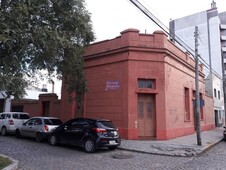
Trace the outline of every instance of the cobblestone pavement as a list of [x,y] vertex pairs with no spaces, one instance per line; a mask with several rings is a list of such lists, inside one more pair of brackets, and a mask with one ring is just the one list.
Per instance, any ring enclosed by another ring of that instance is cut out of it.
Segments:
[[173,170],[225,170],[226,168],[226,160],[225,162],[226,154],[226,142],[224,141],[221,142],[209,150],[195,157],[184,163],[184,162],[174,167],[173,166]]
[[[104,149],[98,150],[96,153],[90,154],[85,153],[81,148],[65,146],[61,146],[55,147],[51,146],[47,143],[37,143],[33,140],[29,139],[18,139],[13,136],[4,137],[0,136],[0,153],[19,161],[19,170],[81,170],[103,170],[101,169],[107,170],[126,169],[135,170],[139,169],[146,170],[159,169],[157,170],[180,169],[190,169],[189,164],[194,162],[194,168],[200,169],[199,165],[205,159],[205,165],[208,169],[208,163],[215,159],[214,155],[210,154],[210,159],[207,151],[207,159],[196,156],[201,153],[202,153],[221,141],[223,136],[223,128],[217,128],[210,131],[202,132],[202,138],[203,146],[197,146],[196,141],[196,134],[186,136],[170,140],[162,141],[145,141],[123,140],[119,150],[111,151]],[[224,154],[217,157],[220,160],[226,157],[226,152],[222,152]],[[226,142],[221,142],[221,145],[226,146]],[[200,162],[195,161],[198,157]],[[222,163],[218,162],[221,168]],[[221,147],[224,151],[226,147]],[[214,167],[211,164],[209,167]],[[170,156],[164,156],[166,155],[172,155]],[[176,156],[178,157],[171,157]]]
[[147,154],[122,150],[108,151],[110,150],[104,149],[98,150],[96,153],[90,154],[85,153],[82,149],[76,147],[60,146],[55,147],[51,146],[47,143],[37,143],[33,140],[27,139],[18,139],[13,136],[8,136],[4,137],[0,136],[0,153],[8,156],[19,161],[19,170],[103,170],[140,170],[138,169],[147,170],[164,170],[173,169],[177,164],[185,163],[191,159],[186,157],[175,157]]

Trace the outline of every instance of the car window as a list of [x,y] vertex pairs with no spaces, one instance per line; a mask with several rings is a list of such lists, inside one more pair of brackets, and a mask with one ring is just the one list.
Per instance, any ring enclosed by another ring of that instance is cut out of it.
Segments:
[[29,119],[31,117],[29,115],[25,114],[19,114],[19,119]]
[[11,118],[11,114],[7,114],[6,117],[6,118],[10,119],[8,118]]
[[42,123],[41,119],[36,119],[34,123],[36,125],[42,125]]
[[28,121],[27,120],[26,125],[33,125],[36,119],[32,119]]
[[115,128],[115,127],[111,121],[98,121],[97,123],[98,127],[103,128]]
[[79,127],[83,126],[87,126],[88,124],[88,122],[87,122],[82,119],[78,119],[74,121],[71,123],[71,126],[79,126]]
[[18,117],[19,119],[18,114],[14,114],[11,116],[15,119],[18,119]]
[[0,119],[5,119],[6,115],[7,114],[1,114],[0,117]]
[[47,125],[61,125],[62,123],[63,122],[59,119],[44,119],[44,123]]

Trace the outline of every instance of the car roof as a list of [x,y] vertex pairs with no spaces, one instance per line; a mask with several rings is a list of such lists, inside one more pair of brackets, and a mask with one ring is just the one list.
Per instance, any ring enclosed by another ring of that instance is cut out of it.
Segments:
[[0,114],[28,114],[30,113],[24,112],[1,112]]
[[81,119],[93,121],[112,121],[108,119],[92,118],[85,118],[82,117],[78,118],[70,119],[73,120]]
[[34,118],[47,119],[60,119],[56,117],[52,117],[42,116],[34,116],[36,117],[31,117],[31,119]]

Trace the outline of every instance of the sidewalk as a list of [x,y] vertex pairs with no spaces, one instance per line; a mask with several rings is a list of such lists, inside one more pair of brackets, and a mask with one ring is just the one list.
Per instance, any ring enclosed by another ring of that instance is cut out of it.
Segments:
[[168,140],[155,141],[151,140],[147,141],[139,140],[122,140],[121,144],[118,148],[120,149],[138,152],[146,153],[163,155],[176,156],[181,156],[185,157],[194,156],[199,154],[203,152],[219,142],[223,139],[223,133],[224,129],[223,127],[221,128],[216,128],[212,130],[208,131],[201,132],[201,138],[202,144],[201,146],[197,145],[197,137],[196,133],[189,135]]

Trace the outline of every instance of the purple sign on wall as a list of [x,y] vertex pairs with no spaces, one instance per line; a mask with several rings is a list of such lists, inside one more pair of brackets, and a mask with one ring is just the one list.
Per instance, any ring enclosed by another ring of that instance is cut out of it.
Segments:
[[116,80],[108,80],[110,81],[106,81],[106,84],[105,91],[110,91],[119,90],[120,88],[120,81]]

